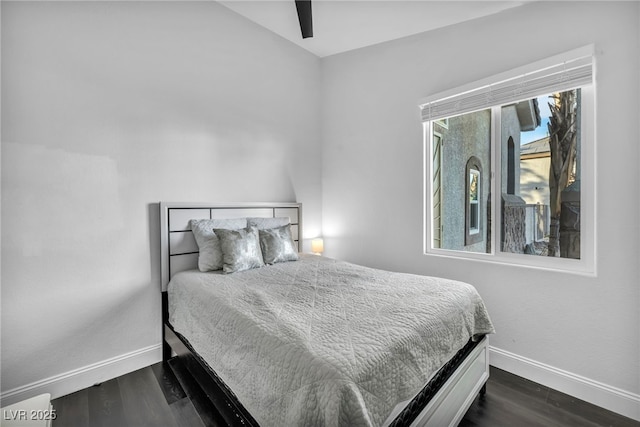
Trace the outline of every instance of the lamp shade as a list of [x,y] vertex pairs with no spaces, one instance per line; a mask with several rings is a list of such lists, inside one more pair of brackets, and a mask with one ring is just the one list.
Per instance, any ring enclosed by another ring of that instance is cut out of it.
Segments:
[[316,238],[312,240],[311,245],[312,252],[315,254],[321,254],[324,250],[323,239],[321,238]]

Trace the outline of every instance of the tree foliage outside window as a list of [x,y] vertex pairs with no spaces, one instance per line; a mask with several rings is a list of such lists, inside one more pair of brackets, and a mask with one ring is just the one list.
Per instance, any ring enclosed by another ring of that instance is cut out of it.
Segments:
[[576,180],[576,167],[578,142],[579,90],[571,90],[553,94],[550,98],[554,101],[549,104],[551,115],[548,125],[550,158],[549,184],[550,196],[550,225],[548,245],[548,255],[568,257],[570,255],[562,252],[560,246],[560,236],[562,205],[562,192]]

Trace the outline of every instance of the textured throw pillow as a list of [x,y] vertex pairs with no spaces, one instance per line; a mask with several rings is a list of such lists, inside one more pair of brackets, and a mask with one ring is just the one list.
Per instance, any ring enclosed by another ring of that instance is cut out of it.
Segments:
[[263,259],[260,247],[258,230],[256,226],[249,226],[241,230],[218,229],[214,229],[214,233],[218,236],[222,252],[223,266],[223,272],[228,274],[260,267],[264,265]]
[[199,270],[203,272],[223,269],[222,253],[219,240],[213,230],[214,228],[235,229],[241,229],[246,227],[247,223],[245,218],[237,219],[192,219],[189,223],[199,249],[198,264]]
[[271,264],[288,261],[294,261],[299,259],[291,233],[290,224],[286,225],[259,231],[260,246],[265,264]]
[[255,217],[248,217],[247,220],[247,225],[255,225],[260,230],[269,229],[279,227],[286,225],[290,223],[290,217],[271,217],[267,218]]

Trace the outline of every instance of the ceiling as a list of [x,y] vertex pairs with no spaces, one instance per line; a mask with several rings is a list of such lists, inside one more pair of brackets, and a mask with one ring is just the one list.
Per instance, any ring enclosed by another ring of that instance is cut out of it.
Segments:
[[312,8],[314,37],[302,39],[294,0],[227,0],[218,2],[239,14],[302,47],[319,57],[323,57],[419,33],[497,13],[507,9],[520,6],[528,1],[485,1],[481,0],[461,1],[413,0],[312,0]]

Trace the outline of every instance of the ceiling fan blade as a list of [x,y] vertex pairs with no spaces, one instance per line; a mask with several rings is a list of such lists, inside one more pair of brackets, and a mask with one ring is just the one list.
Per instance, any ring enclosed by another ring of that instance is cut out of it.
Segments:
[[311,0],[295,0],[296,7],[301,30],[302,35],[303,39],[306,38],[313,37],[313,28],[312,13]]

